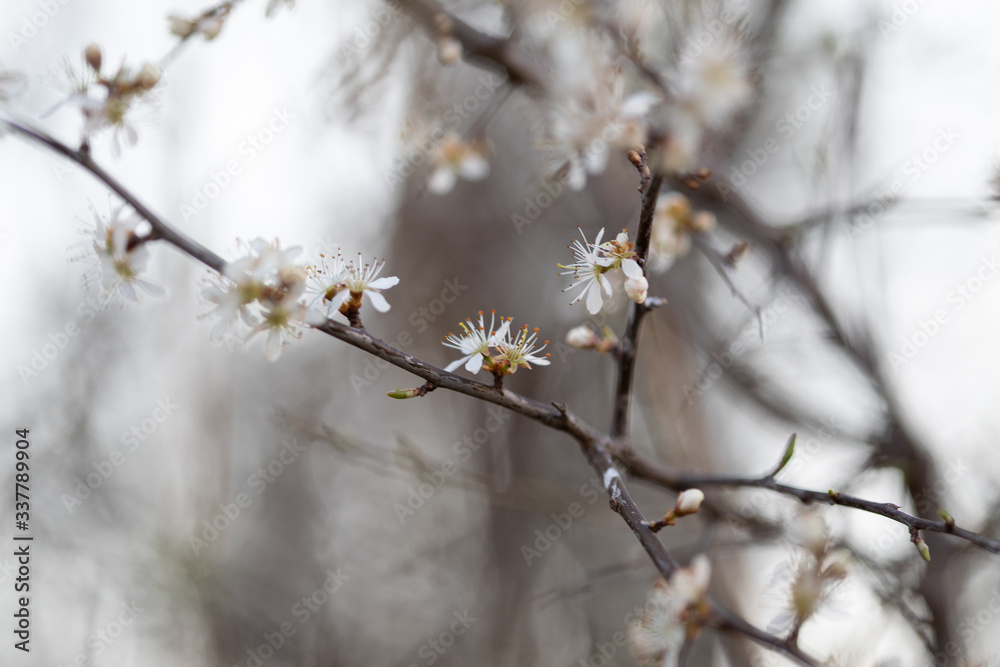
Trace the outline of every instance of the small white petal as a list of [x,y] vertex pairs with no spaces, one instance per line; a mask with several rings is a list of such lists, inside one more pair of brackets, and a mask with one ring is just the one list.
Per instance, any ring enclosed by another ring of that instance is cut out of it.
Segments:
[[[588,287],[586,304],[588,312],[593,315],[598,313],[601,309],[603,302],[601,291],[597,286],[592,285]],[[606,280],[602,275],[602,279]]]
[[368,290],[367,295],[375,309],[379,312],[386,312],[390,310],[390,305],[384,297],[380,293]]
[[643,271],[636,261],[632,259],[624,259],[622,262],[622,269],[626,276],[630,278],[637,279],[643,277]]
[[611,283],[605,275],[601,274],[598,279],[599,279],[600,284],[603,288],[605,293],[610,297],[613,293]]
[[462,178],[471,181],[477,181],[485,179],[490,173],[489,162],[481,155],[474,153],[467,153],[463,158],[459,166],[459,172]]
[[474,374],[478,374],[482,368],[484,359],[482,354],[477,353],[472,355],[465,367],[466,370]]
[[443,166],[435,169],[428,181],[427,187],[433,193],[439,195],[444,195],[451,191],[454,187],[457,181],[456,175],[452,169]]
[[387,289],[399,283],[399,278],[394,276],[392,277],[384,277],[371,281],[368,285],[369,289],[373,289],[380,290]]

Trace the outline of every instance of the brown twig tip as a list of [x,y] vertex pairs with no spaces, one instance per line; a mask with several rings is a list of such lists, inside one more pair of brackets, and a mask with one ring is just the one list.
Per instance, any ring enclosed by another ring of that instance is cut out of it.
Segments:
[[738,261],[748,252],[752,249],[753,245],[749,242],[743,241],[733,246],[729,252],[721,258],[724,265],[731,269],[735,268]]
[[647,190],[652,179],[652,175],[648,165],[646,153],[644,146],[640,145],[635,149],[628,150],[626,154],[628,159],[636,168],[639,173],[640,183],[637,190],[642,193]]

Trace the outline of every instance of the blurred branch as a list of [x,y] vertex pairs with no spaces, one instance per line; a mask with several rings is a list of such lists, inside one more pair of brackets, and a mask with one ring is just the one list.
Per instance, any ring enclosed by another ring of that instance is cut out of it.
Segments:
[[409,13],[433,41],[448,37],[454,38],[461,44],[464,58],[472,64],[492,69],[501,68],[513,84],[525,84],[541,87],[548,78],[542,69],[516,50],[509,48],[509,40],[488,35],[477,30],[448,11],[436,0],[409,0],[399,5]]

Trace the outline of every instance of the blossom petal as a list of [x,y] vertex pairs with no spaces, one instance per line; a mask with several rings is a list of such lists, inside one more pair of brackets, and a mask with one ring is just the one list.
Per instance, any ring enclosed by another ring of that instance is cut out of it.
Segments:
[[475,355],[468,355],[452,362],[445,367],[445,371],[452,372],[468,360]]
[[455,172],[451,169],[443,166],[435,169],[428,180],[427,188],[433,193],[438,195],[442,195],[446,194],[452,190],[457,182],[457,178]]
[[637,279],[643,276],[643,271],[636,261],[632,259],[624,259],[622,262],[621,267],[626,276],[630,278]]
[[605,275],[601,274],[598,278],[600,284],[603,288],[605,293],[610,297],[613,293],[611,283]]
[[392,287],[399,283],[399,278],[394,276],[390,277],[384,277],[373,280],[368,285],[369,289],[382,290]]
[[482,369],[484,358],[482,354],[476,353],[471,356],[465,366],[466,370],[474,374],[478,374]]
[[490,169],[489,163],[483,156],[474,153],[470,153],[465,155],[459,165],[459,172],[462,178],[471,181],[479,181],[485,179],[489,174]]
[[[603,300],[599,286],[591,284],[587,289],[587,295],[586,304],[588,312],[593,315],[598,313],[601,309],[603,305]],[[606,281],[606,279],[602,276],[600,277]]]
[[390,310],[390,305],[384,297],[379,292],[373,291],[367,291],[367,294],[372,304],[378,312],[386,312]]

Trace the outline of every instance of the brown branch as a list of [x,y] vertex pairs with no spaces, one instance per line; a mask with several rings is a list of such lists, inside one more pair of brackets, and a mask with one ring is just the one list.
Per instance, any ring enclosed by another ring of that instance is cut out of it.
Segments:
[[548,78],[542,69],[515,49],[510,49],[508,39],[490,36],[477,30],[448,11],[436,0],[408,0],[400,4],[416,21],[433,41],[445,37],[452,37],[462,44],[463,58],[475,65],[504,72],[512,84],[525,84],[535,87],[543,87]]
[[841,493],[814,491],[780,483],[771,475],[756,477],[724,476],[673,471],[641,458],[631,449],[623,449],[616,453],[616,458],[623,463],[624,469],[636,477],[676,491],[703,486],[727,486],[766,489],[780,494],[794,497],[806,504],[817,503],[847,507],[882,516],[906,526],[911,530],[919,530],[953,535],[992,553],[1000,554],[1000,540],[987,537],[944,521],[935,521],[911,515],[900,510],[897,504],[876,502]]
[[[650,309],[647,305],[630,302],[625,331],[620,340],[617,357],[618,373],[613,401],[614,405],[610,435],[617,440],[628,436],[628,418],[631,399],[631,393],[637,349],[639,328],[643,317]],[[635,250],[640,264],[644,266],[649,250],[653,218],[664,177],[661,173],[654,173],[642,192],[642,202],[635,244]]]

